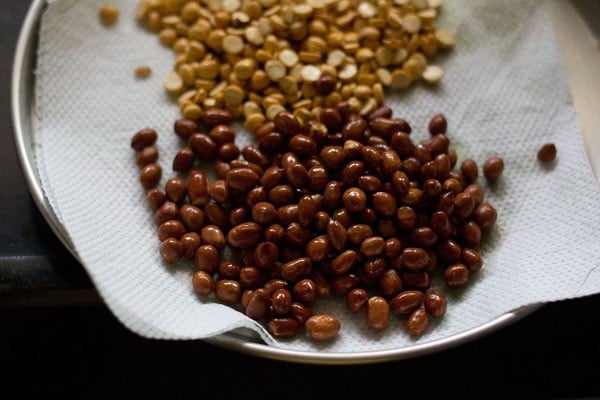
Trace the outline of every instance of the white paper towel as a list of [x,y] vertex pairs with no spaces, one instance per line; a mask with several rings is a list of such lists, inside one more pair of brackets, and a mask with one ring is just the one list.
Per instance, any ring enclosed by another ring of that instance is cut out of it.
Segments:
[[[260,326],[232,308],[198,298],[191,287],[192,266],[167,266],[160,260],[155,224],[138,181],[138,172],[129,143],[134,132],[147,126],[156,128],[164,182],[170,175],[170,162],[181,144],[172,132],[173,121],[180,116],[176,104],[163,92],[162,79],[172,69],[174,53],[159,44],[156,36],[137,25],[134,17],[137,1],[114,1],[121,10],[120,22],[109,28],[99,24],[97,12],[103,1],[56,0],[49,6],[41,25],[36,76],[35,155],[46,196],[65,227],[85,267],[110,309],[127,327],[145,337],[168,339],[206,338],[240,327],[254,329],[269,345],[299,350],[326,352],[357,352],[396,349],[450,336],[481,325],[522,306],[600,293],[600,213],[600,193],[587,159],[549,17],[540,1],[489,1],[447,0],[441,11],[456,24],[456,49],[434,60],[445,68],[445,77],[437,88],[418,85],[404,93],[387,96],[390,107],[413,126],[415,140],[425,138],[428,119],[440,111],[448,116],[450,141],[457,147],[459,158],[471,157],[481,165],[488,156],[499,155],[505,159],[505,171],[497,187],[485,194],[498,211],[498,223],[481,249],[486,267],[462,290],[442,290],[450,296],[447,315],[435,322],[418,340],[407,336],[401,319],[393,317],[384,333],[369,329],[363,315],[350,315],[340,299],[316,302],[314,312],[329,312],[341,318],[342,330],[337,340],[317,344],[303,335],[292,340],[276,341]],[[558,160],[551,168],[540,167],[535,156],[540,144],[551,141],[558,145]],[[141,65],[150,65],[154,73],[146,80],[133,79],[133,69]]]

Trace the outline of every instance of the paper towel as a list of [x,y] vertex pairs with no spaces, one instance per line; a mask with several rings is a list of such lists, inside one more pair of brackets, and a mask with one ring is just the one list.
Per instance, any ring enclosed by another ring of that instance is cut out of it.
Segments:
[[[351,315],[341,299],[318,300],[313,311],[338,315],[343,325],[339,337],[328,343],[316,343],[303,335],[291,340],[275,340],[258,324],[232,308],[195,296],[191,285],[192,265],[164,265],[159,256],[155,224],[139,182],[135,157],[129,145],[133,133],[146,126],[157,129],[163,184],[170,175],[170,162],[181,145],[171,128],[179,113],[176,103],[163,92],[162,78],[173,69],[173,51],[160,45],[156,36],[137,25],[134,18],[136,1],[114,0],[121,11],[120,21],[110,28],[98,23],[98,10],[103,1],[56,0],[44,14],[39,35],[35,92],[35,157],[47,198],[67,231],[85,267],[109,308],[126,327],[145,337],[168,339],[203,339],[240,327],[255,330],[268,345],[311,352],[347,353],[396,349],[447,337],[478,327],[522,306],[589,295],[600,291],[599,191],[583,148],[581,136],[548,14],[540,1],[486,1],[448,0],[442,6],[442,16],[456,24],[456,48],[433,60],[445,69],[444,80],[435,88],[419,84],[407,91],[387,96],[389,106],[412,124],[414,140],[425,138],[429,117],[441,111],[448,117],[448,134],[460,158],[472,158],[480,164],[491,155],[503,156],[506,170],[494,189],[486,187],[486,196],[498,211],[497,224],[481,248],[486,267],[462,290],[442,290],[450,297],[446,316],[433,322],[424,335],[417,339],[407,336],[402,320],[392,316],[387,330],[378,333],[368,327],[363,314]],[[545,142],[555,142],[559,150],[556,164],[541,168],[536,159],[537,149]],[[133,79],[133,69],[148,64],[154,72],[146,80]],[[249,140],[248,135],[239,135],[239,143]]]

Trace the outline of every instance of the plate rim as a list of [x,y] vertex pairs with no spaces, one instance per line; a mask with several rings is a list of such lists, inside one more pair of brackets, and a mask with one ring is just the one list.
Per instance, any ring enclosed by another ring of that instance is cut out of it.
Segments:
[[[353,352],[321,353],[295,350],[271,346],[267,344],[250,340],[257,340],[232,332],[228,332],[212,337],[198,339],[207,343],[223,348],[245,354],[274,360],[307,364],[344,365],[380,363],[413,358],[455,347],[488,335],[517,321],[539,309],[545,302],[528,305],[502,315],[474,328],[468,329],[453,335],[402,348],[371,351]],[[50,227],[70,253],[75,257],[80,264],[84,265],[68,235],[58,219],[45,195],[34,163],[31,136],[33,130],[32,122],[34,62],[37,39],[37,30],[46,4],[46,0],[33,0],[28,11],[19,35],[13,61],[11,96],[12,119],[15,145],[20,164],[33,200]]]

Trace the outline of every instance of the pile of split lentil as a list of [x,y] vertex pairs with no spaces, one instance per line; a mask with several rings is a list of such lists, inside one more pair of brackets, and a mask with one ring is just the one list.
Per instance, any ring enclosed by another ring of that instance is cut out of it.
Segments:
[[437,28],[435,22],[441,7],[442,0],[306,0],[302,1],[262,0],[145,0],[140,3],[137,15],[142,24],[157,33],[161,43],[172,48],[176,54],[174,71],[164,78],[165,89],[177,98],[183,117],[196,120],[204,109],[223,108],[236,117],[243,117],[246,129],[254,133],[265,121],[272,121],[279,111],[288,110],[304,122],[317,117],[321,108],[330,107],[345,100],[353,111],[365,117],[383,104],[385,90],[405,90],[418,81],[435,84],[443,78],[443,69],[428,61],[441,50],[450,49],[454,44],[454,37],[449,31]]
[[[480,165],[466,157],[460,163],[447,135],[446,115],[433,115],[427,127],[427,139],[414,141],[413,127],[385,104],[384,89],[403,90],[420,80],[435,84],[442,76],[441,68],[426,63],[438,50],[453,46],[452,36],[434,26],[441,1],[320,1],[230,0],[216,1],[148,0],[141,3],[137,17],[158,34],[161,42],[177,52],[175,71],[164,79],[165,89],[178,97],[182,117],[173,123],[173,131],[184,144],[172,159],[172,173],[163,185],[156,144],[158,133],[152,128],[143,128],[130,140],[140,171],[139,178],[158,227],[159,251],[166,264],[195,266],[191,284],[198,295],[235,307],[254,320],[260,321],[275,338],[293,338],[303,331],[316,341],[335,339],[342,327],[335,315],[312,313],[315,303],[324,298],[338,297],[352,313],[364,313],[368,326],[377,331],[387,329],[391,318],[404,319],[407,333],[417,337],[427,330],[429,319],[444,316],[448,302],[442,288],[432,288],[433,278],[439,273],[448,291],[466,285],[484,264],[477,247],[496,222],[497,213],[478,184]],[[502,176],[504,165],[501,157],[490,157],[481,167],[485,182],[492,184]],[[232,121],[241,119],[257,143],[238,147]],[[217,176],[212,181],[206,166]]]

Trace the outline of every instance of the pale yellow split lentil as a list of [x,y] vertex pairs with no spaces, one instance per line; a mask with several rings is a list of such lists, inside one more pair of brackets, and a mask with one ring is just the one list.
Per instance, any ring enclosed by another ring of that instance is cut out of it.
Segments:
[[331,106],[342,100],[347,101],[351,110],[366,115],[384,103],[386,90],[405,90],[420,81],[437,85],[445,76],[440,66],[430,64],[431,58],[439,52],[454,47],[454,34],[436,26],[436,19],[442,10],[443,0],[154,0],[141,0],[136,15],[151,31],[156,32],[161,43],[176,52],[174,70],[163,79],[167,93],[178,96],[180,109],[184,116],[194,117],[207,108],[218,107],[227,109],[235,116],[243,117],[247,129],[253,131],[266,121],[273,119],[277,112],[287,109],[302,120],[315,117],[321,107]]

